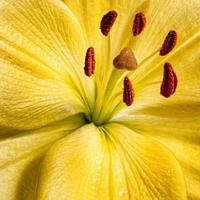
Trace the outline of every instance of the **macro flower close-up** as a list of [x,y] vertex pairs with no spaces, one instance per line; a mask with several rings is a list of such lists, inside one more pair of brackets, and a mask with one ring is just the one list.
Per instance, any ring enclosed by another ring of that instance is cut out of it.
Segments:
[[0,0],[0,200],[200,200],[200,0]]

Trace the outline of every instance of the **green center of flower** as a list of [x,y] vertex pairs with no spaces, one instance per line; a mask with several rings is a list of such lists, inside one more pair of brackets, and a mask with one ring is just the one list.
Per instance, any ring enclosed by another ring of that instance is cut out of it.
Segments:
[[[108,66],[112,63],[112,72],[108,76],[105,71],[105,78],[102,84],[95,73],[96,58],[95,55],[95,48],[91,46],[87,49],[85,59],[85,64],[84,71],[86,76],[90,77],[96,75],[93,77],[95,85],[95,96],[93,106],[89,106],[89,111],[86,115],[87,122],[92,122],[98,126],[104,124],[108,122],[113,118],[115,114],[122,110],[127,106],[134,106],[134,100],[135,94],[134,90],[131,76],[134,72],[140,65],[137,60],[132,49],[127,47],[122,49],[119,54],[114,57],[112,61],[109,61]],[[177,85],[177,77],[175,71],[170,63],[165,63],[164,66],[163,80],[160,87],[160,94],[164,97],[169,97],[175,93]],[[100,25],[100,29],[102,34],[110,40],[109,33],[116,20],[118,15],[116,11],[112,10],[103,16]],[[160,56],[164,56],[168,54],[175,46],[177,41],[177,35],[176,31],[169,31],[159,51]],[[132,30],[131,30],[133,37],[139,36],[143,32],[147,22],[145,15],[140,12],[135,15],[133,21]],[[119,86],[121,89],[119,92]]]

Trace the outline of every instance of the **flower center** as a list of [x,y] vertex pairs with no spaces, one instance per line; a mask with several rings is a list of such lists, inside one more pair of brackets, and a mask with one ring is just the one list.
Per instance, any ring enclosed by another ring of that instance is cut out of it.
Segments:
[[[118,112],[128,105],[130,109],[134,104],[134,100],[135,94],[132,81],[128,76],[136,70],[137,70],[137,67],[141,67],[136,58],[132,49],[127,47],[122,49],[119,54],[114,57],[113,61],[108,62],[113,64],[110,74],[103,73],[107,77],[101,81],[98,76],[98,73],[95,73],[95,54],[98,54],[93,47],[89,47],[86,51],[84,72],[87,77],[93,80],[95,86],[94,89],[94,94],[95,94],[93,106],[90,111],[90,116],[87,121],[91,121],[97,125],[101,125],[111,120],[114,114]],[[177,77],[171,63],[165,62],[164,67],[163,80],[161,81],[160,90],[160,94],[164,97],[169,97],[175,93],[177,85]],[[110,43],[110,38],[109,34],[117,18],[118,14],[115,10],[113,10],[106,13],[102,18],[100,24],[100,28],[102,35],[107,37]],[[175,47],[177,40],[177,35],[176,31],[172,30],[167,35],[161,47],[159,52],[160,56],[164,56],[168,54]],[[135,16],[133,20],[132,30],[130,30],[130,35],[132,31],[132,36],[139,36],[144,30],[146,26],[147,21],[145,16],[142,12],[138,12]],[[119,93],[119,87],[121,88]]]

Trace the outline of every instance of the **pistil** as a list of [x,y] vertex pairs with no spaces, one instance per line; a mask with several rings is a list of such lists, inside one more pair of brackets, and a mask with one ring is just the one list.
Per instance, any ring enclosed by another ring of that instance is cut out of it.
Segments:
[[137,68],[137,61],[133,52],[130,48],[124,48],[120,53],[118,56],[117,55],[113,61],[113,65],[116,67],[114,68],[120,69],[133,70]]

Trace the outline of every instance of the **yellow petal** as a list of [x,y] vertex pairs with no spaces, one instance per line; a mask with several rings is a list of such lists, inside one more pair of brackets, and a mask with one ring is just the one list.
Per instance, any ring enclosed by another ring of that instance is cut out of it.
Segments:
[[40,127],[52,122],[63,119],[68,116],[79,112],[83,112],[83,108],[79,98],[75,96],[75,92],[66,84],[60,81],[55,80],[51,79],[46,79],[42,78],[36,76],[31,73],[26,73],[19,69],[16,65],[0,60],[0,81],[1,85],[0,92],[0,126],[18,129],[30,129]]
[[119,124],[109,124],[106,128],[110,134],[110,137],[120,155],[122,163],[124,164],[124,169],[127,176],[127,181],[129,188],[131,198],[136,199],[139,197],[142,199],[186,199],[185,183],[181,169],[177,161],[168,149],[164,148],[160,143],[147,137],[144,137]]
[[14,200],[18,199],[23,200],[36,200],[35,192],[37,187],[38,176],[40,171],[41,166],[41,162],[47,149],[57,140],[63,137],[75,129],[80,127],[84,122],[82,116],[77,115],[66,119],[60,122],[47,127],[42,128],[34,131],[25,132],[17,134],[13,137],[9,137],[6,139],[0,140],[0,199],[5,200]]
[[199,118],[200,110],[200,92],[199,88],[200,82],[200,73],[199,69],[200,61],[198,56],[200,53],[199,44],[200,46],[200,35],[196,33],[195,37],[190,38],[187,44],[183,46],[175,53],[168,56],[167,60],[174,66],[178,79],[178,85],[175,94],[168,99],[163,98],[159,93],[163,70],[163,63],[161,63],[147,74],[146,78],[139,80],[135,80],[136,97],[135,104],[126,112],[119,114],[117,120],[127,125],[132,129],[142,134],[149,135],[155,137],[172,151],[182,166],[186,180],[188,192],[188,199],[196,199],[200,198],[200,175],[199,171],[200,167],[199,161],[200,153],[200,116]]
[[[162,65],[172,57],[181,65],[186,66],[182,59],[183,57],[187,57],[191,60],[198,59],[198,52],[196,52],[199,39],[200,35],[199,34],[200,30],[199,23],[200,25],[199,10],[200,6],[198,2],[194,0],[185,0],[169,1],[171,0],[161,2],[156,0],[151,4],[148,10],[149,25],[147,25],[146,29],[137,42],[137,44],[133,42],[133,50],[134,49],[138,49],[136,55],[139,55],[141,58],[140,67],[132,74],[132,78],[136,84],[140,84],[144,82],[146,78],[151,73],[155,70],[162,69],[159,65]],[[178,36],[177,43],[176,47],[169,54],[165,56],[159,56],[159,51],[164,41],[165,37],[170,30],[175,30]],[[183,66],[182,72],[185,68]],[[179,57],[181,54],[181,60]],[[176,70],[176,65],[174,64]]]
[[168,150],[164,148],[158,143],[150,139],[146,139],[142,136],[136,134],[129,129],[117,124],[110,124],[103,128],[97,128],[91,124],[79,129],[56,143],[46,155],[42,166],[41,175],[39,181],[38,200],[51,199],[58,199],[63,200],[67,199],[80,200],[88,199],[95,200],[108,200],[113,199],[117,200],[140,199],[144,200],[149,199],[181,200],[186,199],[185,187],[182,172],[177,162]]
[[[112,63],[113,56],[120,52],[121,49],[128,46],[132,48],[139,62],[140,63],[157,51],[157,54],[161,46],[167,33],[171,30],[176,30],[178,34],[178,46],[179,46],[195,33],[199,30],[199,25],[200,21],[199,14],[199,2],[194,0],[178,0],[174,1],[168,0],[160,2],[159,0],[150,1],[146,0],[139,1],[129,0],[130,1],[122,0],[109,0],[105,1],[97,0],[76,0],[72,1],[68,0],[63,0],[72,11],[80,22],[81,25],[87,34],[90,45],[97,47],[97,53],[100,54],[101,64],[100,68],[102,71],[102,62],[105,62],[107,54],[106,49],[98,49],[99,48],[103,47],[106,40],[109,45],[109,51],[111,55],[110,62],[106,62],[106,75],[111,67],[109,67]],[[118,13],[118,17],[110,33],[110,37],[106,38],[102,35],[99,29],[102,16],[109,11],[115,9]],[[133,37],[131,32],[134,18],[137,12],[143,12],[147,19],[147,25],[143,32],[137,37]]]
[[[172,151],[176,158],[179,162],[182,168],[185,178],[187,187],[188,197],[189,200],[195,199],[199,199],[200,195],[200,190],[199,192],[200,184],[200,175],[199,171],[200,167],[199,161],[200,153],[200,141],[199,126],[200,122],[198,113],[194,111],[199,108],[196,106],[191,106],[184,104],[186,105],[168,106],[163,104],[164,108],[158,107],[153,107],[148,109],[148,114],[146,113],[140,115],[136,114],[133,116],[129,116],[133,119],[123,119],[123,123],[127,126],[141,134],[147,136],[151,136],[157,139],[161,143]],[[187,112],[187,109],[192,111]],[[156,112],[159,113],[161,114],[155,114]],[[187,105],[189,107],[186,109]],[[179,115],[177,114],[179,111]]]
[[83,111],[79,99],[83,102],[86,112],[90,109],[87,100],[92,94],[90,90],[91,87],[85,87],[88,83],[84,81],[83,74],[84,60],[86,47],[84,35],[80,25],[76,18],[70,10],[63,2],[56,0],[18,0],[14,1],[10,0],[2,0],[0,3],[0,51],[0,115],[4,117],[0,119],[0,126],[6,126],[23,129],[39,127],[53,121],[58,120],[73,114]]
[[140,7],[140,11],[144,13],[147,19],[147,25],[143,33],[137,38],[135,37],[133,40],[129,39],[126,44],[132,46],[133,50],[134,50],[139,62],[139,64],[154,53],[156,53],[153,59],[156,59],[156,62],[161,59],[158,52],[167,34],[170,30],[175,30],[178,35],[178,42],[176,48],[181,46],[185,42],[196,33],[199,31],[199,25],[200,21],[199,14],[199,10],[200,6],[198,1],[192,0],[179,0],[173,1],[169,0],[163,1],[156,0],[152,1],[147,1]]
[[[107,63],[107,59],[109,55],[106,53],[110,53],[110,60],[119,50],[120,44],[127,35],[123,35],[129,33],[132,37],[131,30],[132,32],[132,27],[134,16],[139,8],[144,4],[145,0],[139,1],[129,0],[131,1],[117,0],[114,1],[110,0],[105,1],[97,0],[76,0],[72,1],[68,0],[63,0],[66,4],[72,11],[79,21],[81,25],[87,36],[88,42],[89,44],[94,46],[97,50],[97,54],[99,55],[101,68],[106,67],[105,69],[107,69],[106,74],[109,70],[108,66],[101,66],[104,64],[111,64],[112,62]],[[110,31],[109,37],[104,37],[100,30],[100,23],[102,18],[105,14],[111,10],[115,10],[118,14],[117,19]],[[107,45],[108,49],[103,49],[104,45]]]
[[[2,0],[0,4],[0,18],[1,22],[0,27],[0,35],[1,41],[0,45],[1,53],[1,57],[5,58],[26,69],[42,75],[46,74],[47,77],[60,77],[64,80],[68,79],[67,75],[70,76],[70,73],[77,71],[81,68],[84,61],[85,42],[82,30],[78,21],[64,3],[60,1],[50,0],[17,0],[14,2],[11,0]],[[55,76],[51,74],[55,72]]]
[[46,156],[42,167],[41,176],[39,180],[38,200],[43,199],[58,199],[62,200],[67,199],[79,200],[84,199],[96,199],[99,189],[95,185],[99,178],[99,175],[103,166],[102,167],[102,163],[104,155],[104,151],[102,143],[103,139],[98,129],[91,124],[81,128],[76,131],[63,139],[54,144]]

